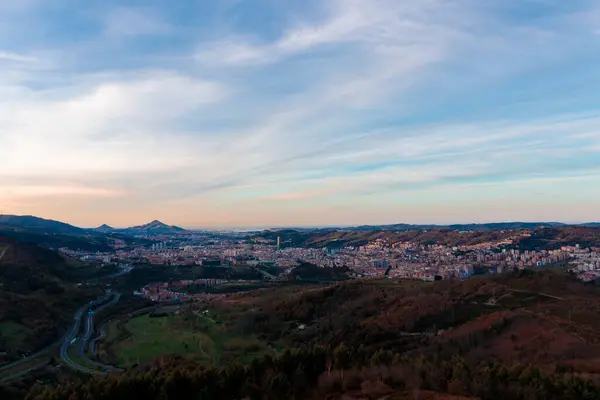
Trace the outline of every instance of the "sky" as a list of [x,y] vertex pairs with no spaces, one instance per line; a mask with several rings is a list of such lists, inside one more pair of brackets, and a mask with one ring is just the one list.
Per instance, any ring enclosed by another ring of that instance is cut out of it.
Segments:
[[600,220],[600,0],[137,0],[0,0],[0,213],[34,215],[92,228],[103,223],[121,227],[157,220],[186,227],[298,226],[511,221],[547,221],[586,222]]

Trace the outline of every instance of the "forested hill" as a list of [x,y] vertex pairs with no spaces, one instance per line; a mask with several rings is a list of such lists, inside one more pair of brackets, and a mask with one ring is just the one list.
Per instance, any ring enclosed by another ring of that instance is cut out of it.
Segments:
[[28,230],[34,230],[43,233],[74,235],[84,236],[87,233],[82,229],[62,222],[31,216],[0,215],[0,226],[18,228]]
[[97,268],[90,268],[73,260],[68,260],[57,253],[34,245],[24,244],[4,236],[0,236],[0,354],[0,364],[13,360],[23,353],[34,351],[56,340],[62,330],[72,318],[72,312],[86,300],[97,295],[99,289],[77,288],[77,282],[98,273]]
[[164,357],[144,366],[137,366],[125,373],[50,389],[34,388],[27,398],[32,400],[119,399],[137,398],[150,399],[380,399],[600,399],[600,324],[595,316],[600,305],[600,287],[582,284],[561,270],[547,270],[542,272],[522,271],[493,278],[485,277],[459,282],[443,281],[430,283],[411,281],[378,280],[352,281],[330,285],[288,286],[227,296],[210,303],[211,314],[225,334],[243,333],[270,344],[272,350],[243,365],[230,361],[217,366],[200,365],[184,358]]
[[339,230],[298,231],[290,229],[263,231],[255,237],[273,241],[279,237],[283,246],[300,247],[331,247],[360,246],[378,240],[390,243],[403,242],[410,242],[427,245],[440,244],[451,246],[469,245],[513,239],[516,245],[526,249],[554,249],[566,245],[580,244],[584,246],[600,246],[600,227],[584,226],[550,226],[532,229],[499,229],[461,230],[448,228],[414,229],[402,231],[375,229],[377,230],[355,230],[351,229]]

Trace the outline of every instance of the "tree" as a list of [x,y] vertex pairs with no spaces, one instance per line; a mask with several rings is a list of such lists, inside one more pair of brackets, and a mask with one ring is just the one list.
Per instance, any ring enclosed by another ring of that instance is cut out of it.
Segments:
[[344,370],[350,366],[352,358],[350,350],[344,343],[342,343],[336,347],[333,354],[334,364],[335,367],[341,370],[342,383],[344,380]]

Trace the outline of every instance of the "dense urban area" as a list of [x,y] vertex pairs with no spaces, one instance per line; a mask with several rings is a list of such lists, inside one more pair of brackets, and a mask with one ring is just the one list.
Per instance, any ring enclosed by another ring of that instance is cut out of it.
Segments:
[[[533,269],[554,267],[565,268],[584,281],[593,281],[600,276],[600,247],[576,244],[559,247],[553,250],[541,249],[521,250],[516,245],[520,239],[532,236],[528,231],[506,231],[502,240],[466,245],[423,244],[409,241],[401,242],[379,239],[357,246],[342,246],[315,248],[299,247],[283,243],[281,237],[266,239],[259,234],[240,238],[238,234],[228,237],[222,234],[219,238],[201,234],[183,235],[143,235],[144,239],[152,241],[152,245],[124,249],[126,245],[123,240],[115,239],[110,252],[93,252],[63,248],[58,249],[63,253],[82,261],[106,266],[114,264],[123,265],[162,265],[165,269],[189,266],[203,266],[223,268],[242,266],[256,268],[265,280],[287,280],[293,269],[303,263],[313,264],[321,268],[342,267],[347,269],[347,277],[353,279],[382,277],[387,278],[416,279],[427,281],[466,279],[475,275],[499,274],[517,269]],[[198,279],[195,283],[212,286],[227,283],[227,279]],[[261,267],[269,267],[272,273],[265,272]]]

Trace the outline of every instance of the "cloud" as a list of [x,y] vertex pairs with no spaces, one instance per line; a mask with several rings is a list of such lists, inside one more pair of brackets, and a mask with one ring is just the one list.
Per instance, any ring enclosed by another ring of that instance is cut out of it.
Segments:
[[449,11],[450,7],[445,6],[443,2],[423,2],[423,7],[415,7],[411,2],[377,1],[367,2],[351,0],[336,0],[325,3],[325,22],[313,23],[302,22],[285,31],[283,35],[275,40],[265,43],[247,36],[234,35],[209,44],[203,43],[195,56],[201,63],[223,65],[257,65],[281,61],[282,59],[330,45],[339,45],[352,44],[371,48],[381,54],[392,52],[400,56],[399,51],[409,50],[414,44],[440,46],[444,34],[449,41],[454,32],[446,27],[433,25],[427,16],[429,11],[436,8]]
[[[302,8],[260,0],[215,5],[187,0],[167,6],[155,2],[144,7],[121,7],[111,1],[84,5],[76,10],[62,0],[52,3],[31,1],[27,7],[13,8],[0,16],[1,33],[13,31],[25,24],[35,28],[9,42],[0,40],[0,64],[8,66],[0,78],[0,189],[5,189],[2,204],[14,204],[17,197],[33,210],[46,210],[51,217],[61,218],[67,208],[78,210],[72,218],[91,219],[85,212],[121,220],[146,213],[149,219],[171,216],[181,225],[241,221],[253,225],[260,220],[293,222],[290,218],[326,221],[334,208],[336,217],[393,218],[400,205],[418,215],[443,213],[445,192],[468,205],[453,215],[467,215],[475,198],[489,199],[484,190],[516,203],[527,192],[526,185],[544,187],[555,177],[559,187],[569,188],[594,182],[600,167],[596,132],[600,131],[600,117],[593,94],[600,89],[596,66],[600,49],[592,33],[591,7],[568,3],[559,11],[543,2],[533,10],[528,2],[507,6],[505,2],[357,0],[308,1]],[[47,195],[62,201],[42,202]],[[460,197],[455,187],[470,193]],[[588,202],[583,196],[572,205]],[[96,220],[121,225],[126,222]]]
[[21,63],[34,63],[38,61],[39,60],[35,57],[24,55],[12,52],[0,51],[0,62],[5,61]]
[[96,172],[151,171],[175,168],[186,165],[194,153],[187,147],[191,139],[173,137],[174,132],[170,124],[173,120],[223,100],[228,90],[220,84],[178,74],[158,72],[151,72],[138,75],[129,81],[104,81],[97,84],[76,89],[76,94],[63,93],[59,90],[32,94],[18,101],[7,99],[1,102],[4,112],[0,113],[0,153],[3,157],[3,167],[0,176],[39,175],[60,174],[79,175]]
[[20,199],[33,198],[43,198],[69,196],[94,197],[94,198],[103,197],[116,197],[123,196],[124,192],[109,189],[71,186],[22,186],[24,185],[9,186],[3,185],[3,190],[0,198],[16,198]]

